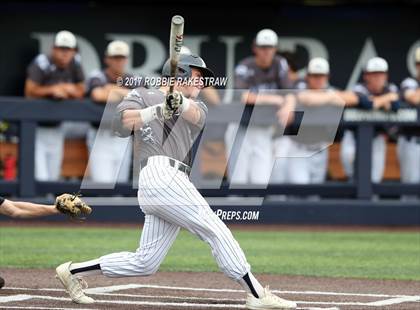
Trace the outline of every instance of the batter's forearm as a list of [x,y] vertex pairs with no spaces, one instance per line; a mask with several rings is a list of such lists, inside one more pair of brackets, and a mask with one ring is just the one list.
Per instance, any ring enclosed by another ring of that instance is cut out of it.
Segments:
[[142,109],[128,109],[121,112],[119,114],[120,121],[117,125],[124,130],[124,132],[130,131],[135,131],[140,129],[146,123],[148,123],[156,119],[163,119],[163,114],[164,104],[160,104],[152,106]]
[[204,121],[205,117],[204,113],[201,108],[199,108],[197,104],[192,100],[190,99],[186,99],[190,102],[187,110],[182,111],[181,116],[186,120],[194,125],[199,126],[200,126],[204,125]]
[[115,116],[113,124],[113,128],[114,132],[120,133],[120,136],[125,137],[129,136],[133,131],[142,127],[144,122],[141,116],[141,109],[129,109],[123,111],[119,113]]

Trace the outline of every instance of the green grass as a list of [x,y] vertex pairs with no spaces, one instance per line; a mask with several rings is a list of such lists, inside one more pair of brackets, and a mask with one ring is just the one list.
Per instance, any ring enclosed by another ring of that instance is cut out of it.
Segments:
[[[244,250],[254,272],[278,274],[314,276],[371,278],[372,279],[393,279],[420,280],[420,233],[415,232],[279,232],[234,231],[235,236]],[[66,227],[60,228],[18,227],[2,227],[0,231],[0,267],[35,268],[50,268],[69,260],[78,261],[95,258],[104,254],[120,251],[135,251],[140,233],[137,229],[86,228]],[[197,238],[187,232],[182,231],[162,265],[160,270],[173,271],[217,271],[218,267],[213,260],[209,247]]]

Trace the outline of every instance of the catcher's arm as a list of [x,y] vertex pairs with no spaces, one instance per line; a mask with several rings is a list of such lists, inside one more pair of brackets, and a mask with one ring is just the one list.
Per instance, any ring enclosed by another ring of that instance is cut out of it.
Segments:
[[6,199],[0,207],[0,213],[4,215],[9,216],[13,218],[31,218],[51,215],[59,213],[59,212],[54,205],[50,205],[38,204],[27,202],[18,202],[7,200]]

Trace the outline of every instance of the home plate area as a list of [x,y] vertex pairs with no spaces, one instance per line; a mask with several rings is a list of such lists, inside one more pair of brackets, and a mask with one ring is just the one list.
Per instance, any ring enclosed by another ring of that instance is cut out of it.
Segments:
[[[113,279],[101,277],[92,277],[87,279],[91,286],[85,292],[95,299],[97,303],[90,305],[79,305],[72,303],[64,290],[54,278],[54,272],[50,270],[39,270],[7,269],[2,271],[2,276],[6,278],[6,286],[0,290],[0,309],[49,309],[53,310],[90,309],[244,309],[245,295],[238,285],[226,278],[222,274],[214,273],[163,272],[151,277],[143,278],[131,278]],[[408,281],[341,279],[289,276],[260,275],[259,278],[265,283],[270,284],[270,288],[277,294],[287,299],[296,301],[300,309],[420,309],[420,282]]]

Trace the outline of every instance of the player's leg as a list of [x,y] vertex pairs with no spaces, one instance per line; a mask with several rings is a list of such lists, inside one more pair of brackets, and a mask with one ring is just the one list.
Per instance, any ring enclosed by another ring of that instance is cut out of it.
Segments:
[[96,275],[102,274],[109,277],[147,276],[156,272],[177,236],[180,228],[176,225],[170,223],[153,215],[146,215],[139,247],[135,252],[121,252],[109,254],[93,260],[77,263],[67,262],[56,268],[57,276],[69,293],[73,301],[77,303],[93,303],[95,300],[83,294],[83,289],[78,279],[85,276]]
[[[417,137],[405,137],[403,136],[398,138],[398,154],[400,165],[401,182],[411,184],[418,184],[420,181],[420,144],[417,140]],[[416,196],[410,195],[403,195],[401,198],[404,200],[412,200],[416,199]]]
[[397,146],[397,152],[399,161],[400,169],[400,176],[401,182],[406,183],[408,182],[410,174],[410,166],[409,161],[410,153],[409,138],[405,136],[400,136],[398,137]]
[[399,151],[398,153],[400,161],[401,181],[405,183],[414,183],[418,182],[418,177],[419,173],[416,168],[418,167],[419,156],[418,152],[419,145],[416,141],[416,137],[409,137],[411,138],[403,137],[399,137],[398,142],[398,147]]
[[45,148],[46,157],[47,179],[50,181],[55,181],[59,179],[61,174],[61,164],[63,160],[64,134],[62,127],[58,126],[53,128],[41,128],[42,143]]
[[274,139],[273,143],[274,155],[274,164],[270,179],[270,182],[275,183],[288,183],[288,158],[290,146],[290,138],[286,136],[282,136]]
[[414,183],[420,183],[420,138],[418,137],[414,137],[413,140],[414,138],[413,154],[414,152],[413,161],[413,167],[414,173],[413,173],[411,181]]
[[341,141],[340,148],[340,157],[345,171],[348,178],[351,179],[353,178],[354,170],[354,166],[356,150],[356,143],[354,135],[352,131],[346,130]]
[[309,184],[310,180],[310,156],[313,153],[307,150],[306,146],[293,140],[291,140],[289,152],[290,156],[288,162],[288,168],[289,182],[292,184]]
[[[244,130],[244,129],[234,124],[230,124],[227,129],[225,137],[228,162],[228,166],[229,178],[231,184],[247,184],[249,181],[249,156],[250,148],[249,143],[247,140],[247,135]],[[235,144],[236,148],[233,148],[235,140],[242,141],[241,145]]]
[[111,165],[113,157],[112,153],[115,147],[110,141],[109,136],[105,135],[105,133],[95,128],[90,128],[87,135],[87,143],[89,150],[89,166],[90,176],[93,182],[108,183],[113,183],[116,179],[116,175]]
[[328,160],[329,156],[328,149],[323,149],[318,152],[309,158],[310,164],[310,176],[311,174],[310,180],[311,178],[310,183],[313,184],[319,184],[325,182],[327,174],[328,168]]
[[249,140],[248,144],[251,148],[251,154],[249,162],[250,170],[250,183],[258,185],[268,185],[273,167],[273,152],[272,154],[273,146],[272,133],[273,133],[271,128],[248,128]]
[[114,155],[115,153],[114,162],[114,168],[117,174],[117,182],[128,182],[130,175],[131,165],[133,154],[133,147],[132,140],[131,136],[126,138],[115,137],[111,138],[114,146]]
[[185,228],[210,245],[214,257],[219,267],[227,276],[241,284],[249,294],[248,298],[250,305],[255,305],[255,309],[262,309],[269,304],[291,308],[296,307],[295,303],[282,300],[265,289],[252,274],[249,265],[241,248],[226,225],[216,216],[200,193],[183,173],[174,169],[169,173],[164,173],[159,167],[148,164],[142,171],[140,178],[140,184],[150,185],[139,189],[142,207],[148,205],[148,210],[169,222]]
[[372,182],[377,183],[381,182],[383,177],[385,167],[386,153],[386,139],[385,135],[382,134],[377,136],[373,139],[372,148],[372,169],[371,174]]
[[179,232],[180,227],[153,215],[149,214],[145,216],[145,221],[140,240],[139,248],[134,252],[125,252],[115,253],[103,256],[99,259],[102,272],[106,277],[147,276],[156,273],[176,238]]
[[41,127],[37,127],[35,135],[35,178],[40,181],[48,181],[48,176],[47,157],[48,147],[46,143],[45,129]]
[[47,166],[48,168],[49,180],[54,181],[58,180],[60,178],[62,165],[64,142],[64,133],[62,128],[63,127],[59,126],[55,128],[48,129],[47,133],[48,157]]

